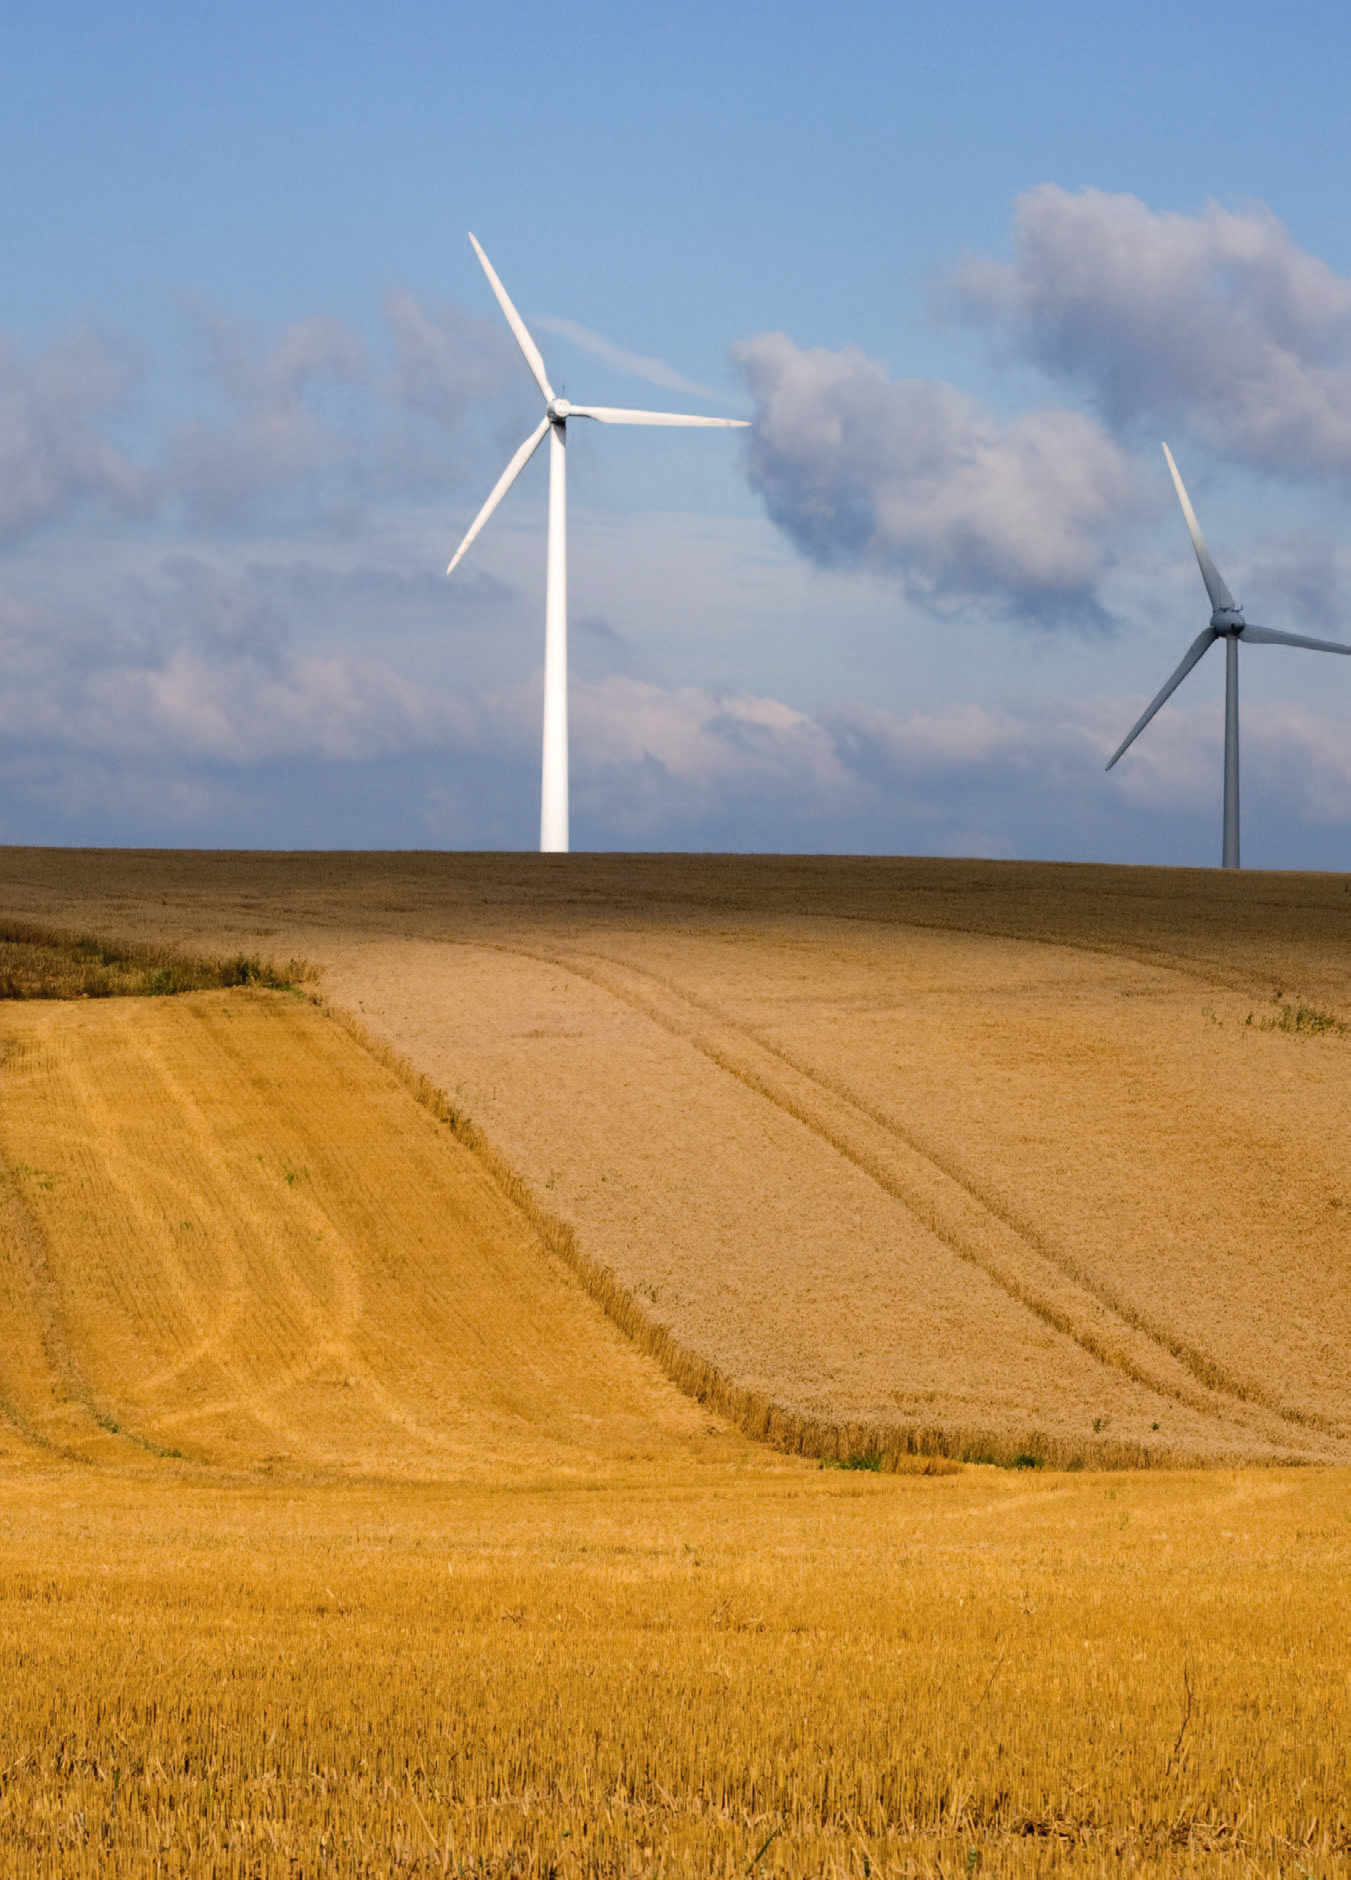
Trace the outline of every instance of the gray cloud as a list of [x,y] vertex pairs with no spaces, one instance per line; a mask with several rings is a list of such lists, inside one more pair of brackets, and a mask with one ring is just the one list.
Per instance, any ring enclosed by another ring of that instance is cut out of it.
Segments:
[[216,410],[179,425],[168,440],[169,481],[192,523],[218,528],[250,523],[286,526],[299,520],[349,532],[363,524],[376,502],[445,490],[515,443],[526,420],[528,381],[512,341],[486,320],[449,304],[423,304],[403,292],[386,297],[384,343],[372,349],[336,320],[321,316],[297,322],[274,341],[204,305],[189,307]]
[[[1343,832],[1335,850],[1328,848],[1314,866],[1346,869],[1351,828],[1351,752],[1345,734],[1345,715],[1325,716],[1293,701],[1261,698],[1266,679],[1257,661],[1270,650],[1283,659],[1280,649],[1253,649],[1245,657],[1242,739],[1245,859],[1255,866],[1296,867],[1289,850],[1309,840],[1301,825],[1337,827]],[[1201,859],[1212,862],[1219,852],[1224,740],[1223,703],[1216,697],[1196,703],[1179,702],[1181,694],[1169,702],[1110,777],[1122,812],[1152,811],[1164,817],[1201,815],[1206,840]],[[1096,715],[1102,729],[1117,721],[1125,728],[1148,699],[1143,694]],[[1269,830],[1267,859],[1249,856],[1248,834],[1255,826]],[[1351,700],[1351,684],[1335,687]]]
[[1107,619],[1094,588],[1110,561],[1110,544],[1135,506],[1135,475],[1126,457],[1091,419],[1063,408],[1041,407],[1004,424],[973,398],[949,385],[932,381],[891,381],[883,367],[854,348],[801,350],[784,334],[767,334],[736,346],[732,354],[757,404],[749,451],[750,478],[774,521],[819,566],[866,567],[898,574],[912,597],[944,610],[977,601],[1040,624],[1100,625]]
[[1273,626],[1351,641],[1351,611],[1347,598],[1347,553],[1311,530],[1287,536],[1263,538],[1241,572],[1242,594],[1254,621]]
[[201,342],[204,365],[223,409],[220,417],[197,417],[178,427],[168,442],[173,486],[194,522],[213,524],[235,521],[255,513],[262,500],[341,501],[359,461],[360,445],[346,414],[327,402],[338,389],[366,385],[371,370],[361,343],[335,320],[315,317],[294,324],[269,348],[254,330],[199,304],[190,309]]
[[382,407],[372,449],[381,490],[423,494],[439,492],[487,471],[496,459],[505,461],[538,419],[538,398],[514,340],[501,323],[449,303],[422,303],[405,293],[392,293],[384,302],[392,359],[377,388]]
[[514,341],[499,323],[450,303],[424,304],[405,292],[392,292],[385,299],[385,314],[392,342],[393,363],[387,384],[395,403],[448,428],[460,425],[472,409],[508,385],[526,370]]
[[26,359],[12,343],[0,338],[0,541],[12,540],[42,524],[55,521],[84,501],[100,502],[121,515],[145,514],[154,506],[155,480],[107,438],[103,427],[126,406],[141,374],[132,350],[89,328],[66,336]]
[[[495,621],[516,603],[516,590],[490,572],[473,568],[457,586],[448,583],[442,565],[415,569],[366,563],[337,569],[304,559],[248,564],[244,572],[273,605],[294,616],[379,639],[394,621],[412,628],[433,627],[438,633],[473,622]],[[581,632],[589,631],[588,621],[571,623]]]
[[1299,248],[1283,225],[1261,204],[1230,211],[1210,203],[1200,215],[1155,212],[1134,196],[1045,184],[1022,195],[1015,206],[1012,262],[976,256],[959,268],[938,299],[942,311],[990,330],[1008,351],[1086,389],[1113,428],[1133,428],[1141,422],[1189,430],[1201,441],[1239,461],[1281,474],[1351,474],[1351,282]]

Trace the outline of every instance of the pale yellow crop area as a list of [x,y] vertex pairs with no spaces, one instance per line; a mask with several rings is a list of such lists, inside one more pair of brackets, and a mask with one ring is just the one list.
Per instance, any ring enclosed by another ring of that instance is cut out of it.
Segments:
[[[717,858],[111,856],[5,853],[7,911],[69,929],[314,963],[318,986],[0,1007],[0,1871],[18,1874],[753,1874],[1336,1872],[1351,1870],[1351,1504],[1347,1257],[1351,897],[1340,879]],[[972,1452],[1042,1462],[1019,1470],[932,1459]],[[883,1473],[824,1465],[816,1456],[884,1459]]]

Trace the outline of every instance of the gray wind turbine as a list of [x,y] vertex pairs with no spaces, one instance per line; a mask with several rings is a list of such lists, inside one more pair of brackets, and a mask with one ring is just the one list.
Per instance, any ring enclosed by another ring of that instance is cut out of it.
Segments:
[[1226,689],[1222,867],[1240,867],[1239,793],[1238,643],[1284,645],[1339,654],[1351,654],[1351,645],[1288,633],[1247,623],[1207,550],[1193,509],[1167,443],[1162,444],[1212,609],[1210,625],[1194,639],[1176,670],[1160,690],[1105,767],[1111,769],[1215,641],[1224,639],[1226,650]]

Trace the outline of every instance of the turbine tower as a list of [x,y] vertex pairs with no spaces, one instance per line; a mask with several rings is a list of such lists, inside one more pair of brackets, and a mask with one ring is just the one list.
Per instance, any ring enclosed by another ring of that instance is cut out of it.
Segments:
[[1162,444],[1212,609],[1210,625],[1193,641],[1179,665],[1128,734],[1106,766],[1109,772],[1215,640],[1224,639],[1226,650],[1226,685],[1222,867],[1240,867],[1239,791],[1238,643],[1275,644],[1350,655],[1350,645],[1248,624],[1208,552],[1193,509],[1167,443]]
[[749,421],[571,404],[553,392],[538,348],[472,232],[468,236],[545,402],[544,418],[514,455],[449,563],[447,574],[451,574],[546,436],[550,435],[550,481],[548,523],[543,742],[540,852],[568,852],[569,844],[566,582],[566,423],[572,418],[583,418],[610,424],[744,428]]

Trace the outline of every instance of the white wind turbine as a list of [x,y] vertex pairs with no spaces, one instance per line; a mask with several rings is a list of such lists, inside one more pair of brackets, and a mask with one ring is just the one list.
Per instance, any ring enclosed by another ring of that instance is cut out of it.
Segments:
[[545,417],[516,452],[452,558],[446,573],[451,574],[548,433],[551,445],[547,561],[545,674],[540,851],[567,852],[569,847],[566,582],[566,423],[573,417],[613,424],[743,428],[749,421],[572,404],[555,394],[548,380],[541,354],[474,235],[468,236],[545,401]]
[[1222,867],[1240,867],[1239,799],[1238,645],[1241,638],[1245,643],[1276,644],[1351,655],[1351,645],[1288,633],[1246,623],[1240,606],[1234,600],[1208,552],[1193,509],[1167,443],[1162,445],[1212,607],[1211,624],[1195,639],[1175,671],[1144,712],[1105,767],[1110,770],[1216,639],[1226,643],[1226,689]]

